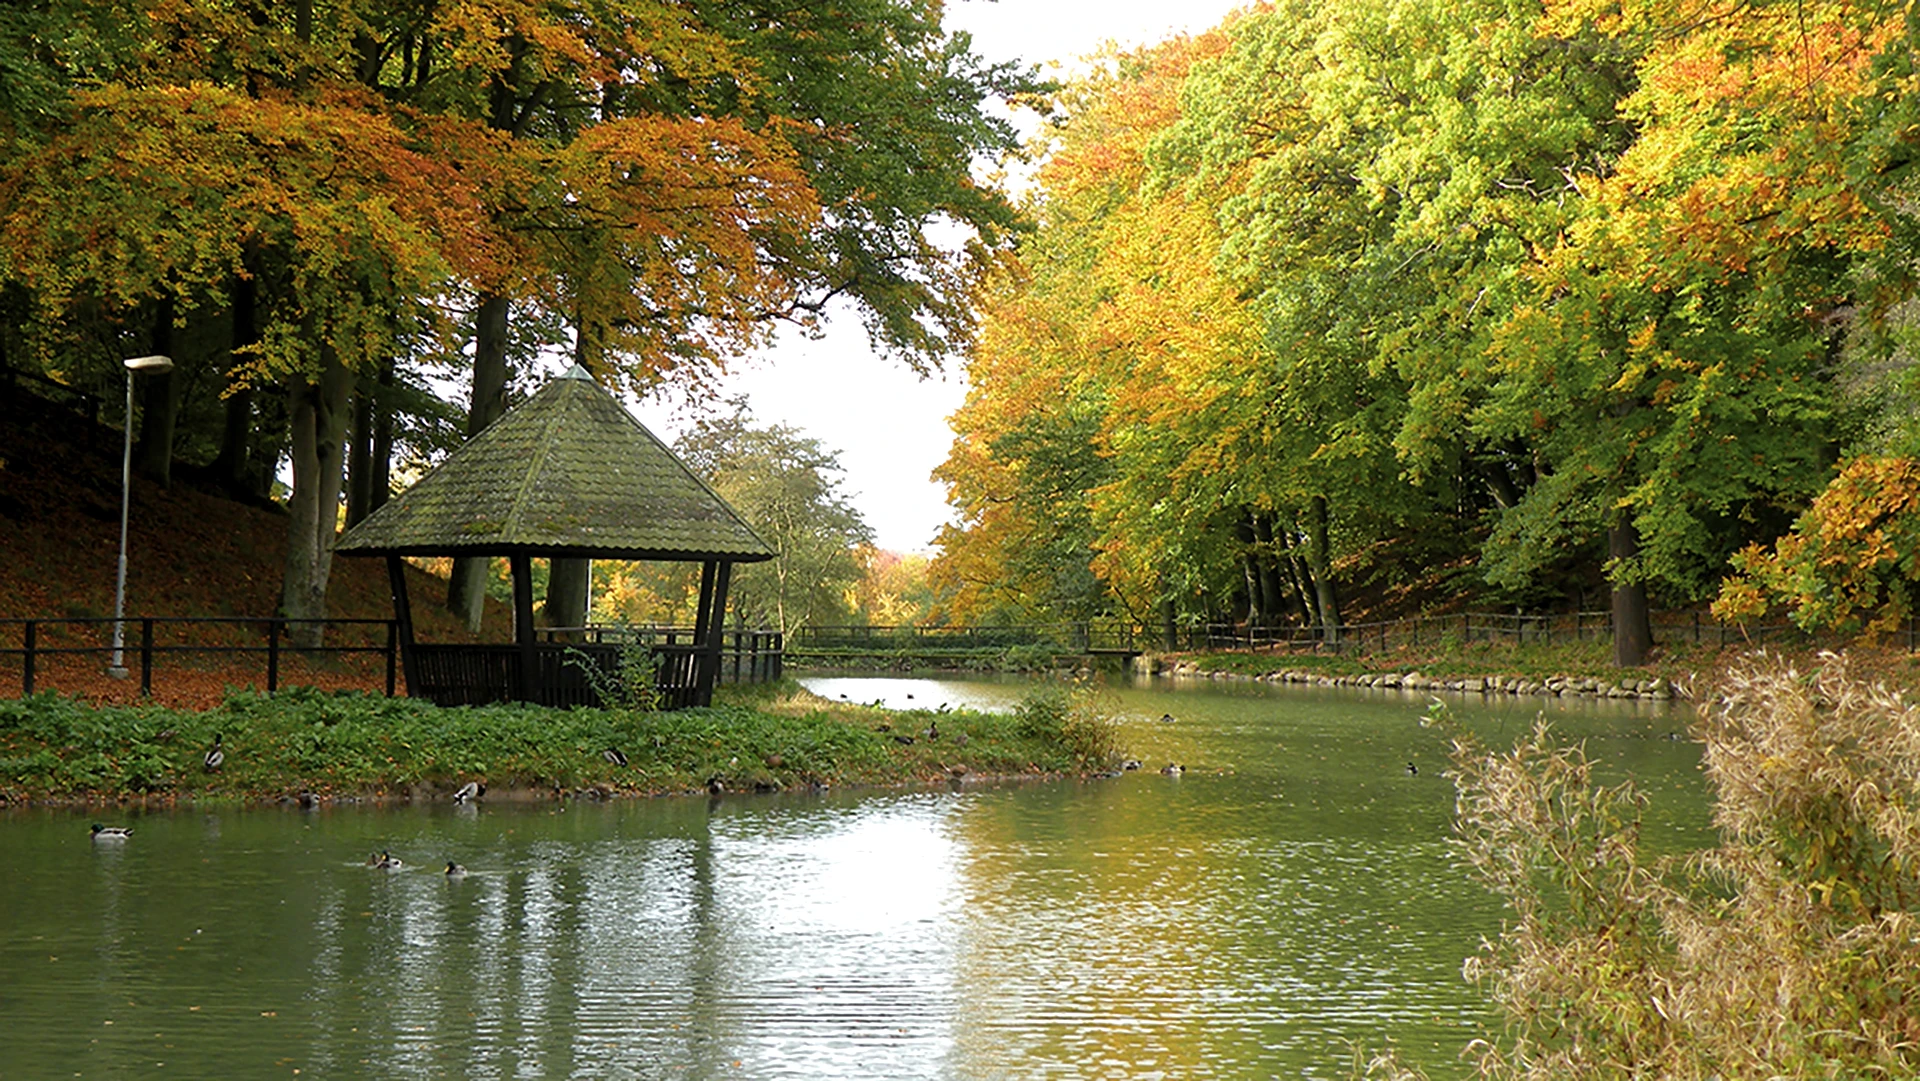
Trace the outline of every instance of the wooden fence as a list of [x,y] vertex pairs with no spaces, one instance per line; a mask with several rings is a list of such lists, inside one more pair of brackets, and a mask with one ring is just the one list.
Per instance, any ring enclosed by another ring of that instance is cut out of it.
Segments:
[[[316,686],[316,666],[358,658],[372,658],[374,671],[357,676],[362,689],[381,688],[390,697],[399,691],[400,647],[397,622],[390,619],[292,620],[274,617],[131,617],[124,618],[123,662],[130,686],[136,673],[141,696],[153,695],[156,670],[190,668],[196,659],[249,658],[270,693],[284,686]],[[91,683],[103,676],[112,660],[114,619],[105,617],[0,619],[0,669],[18,665],[18,686],[23,697],[37,692],[44,672],[57,665],[67,685],[82,671]],[[547,652],[563,653],[554,645],[579,641],[604,670],[625,644],[640,644],[655,653],[670,705],[684,705],[698,651],[691,628],[647,627],[541,629]],[[725,632],[717,672],[718,682],[758,682],[776,680],[783,675],[782,639],[778,632],[738,629]],[[417,645],[421,659],[453,652],[512,653],[515,646]],[[291,628],[321,623],[326,644],[314,649],[296,649],[288,643]],[[432,683],[433,661],[426,663],[422,681]],[[586,704],[585,689],[568,704]],[[411,692],[433,698],[429,686]]]

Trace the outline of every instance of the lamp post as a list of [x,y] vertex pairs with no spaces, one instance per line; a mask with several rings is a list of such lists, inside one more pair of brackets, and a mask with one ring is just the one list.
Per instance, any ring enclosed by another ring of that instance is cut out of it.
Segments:
[[150,355],[126,359],[123,363],[127,370],[126,407],[123,422],[123,445],[122,498],[111,658],[106,674],[115,679],[127,679],[128,671],[124,665],[124,602],[127,571],[127,546],[131,475],[132,436],[131,432],[135,376],[139,374],[160,374],[170,371],[174,366],[171,358],[163,355]]

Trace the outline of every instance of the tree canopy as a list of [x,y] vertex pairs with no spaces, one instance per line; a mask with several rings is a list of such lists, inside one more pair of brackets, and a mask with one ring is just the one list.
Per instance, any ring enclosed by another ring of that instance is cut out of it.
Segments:
[[1023,69],[981,62],[965,37],[944,32],[935,0],[859,0],[800,6],[745,0],[220,0],[216,2],[33,0],[0,11],[0,302],[0,361],[109,398],[128,354],[178,352],[184,363],[142,395],[154,472],[165,473],[178,450],[231,487],[264,495],[283,457],[292,464],[290,546],[283,612],[303,619],[323,616],[327,558],[348,461],[354,514],[387,492],[390,464],[416,432],[415,454],[444,438],[445,410],[429,399],[452,376],[469,382],[468,435],[499,415],[541,351],[570,351],[605,383],[643,393],[667,378],[699,385],[786,320],[812,325],[829,301],[850,302],[880,347],[923,371],[939,367],[967,342],[979,279],[1019,226],[1014,206],[972,175],[977,163],[1013,149],[1013,129],[986,106],[1040,87]]
[[[1206,34],[1111,56],[1061,93],[1031,211],[1040,226],[990,288],[970,397],[944,474],[962,517],[935,569],[961,610],[1073,614],[1091,604],[1138,617],[1156,608],[1187,619],[1301,620],[1337,634],[1346,593],[1381,595],[1411,578],[1521,606],[1573,605],[1584,591],[1611,591],[1626,664],[1645,654],[1648,603],[1693,604],[1713,596],[1738,550],[1779,537],[1847,458],[1902,430],[1906,301],[1912,42],[1901,13],[1861,4],[1725,5],[1701,11],[1563,1],[1365,0],[1260,4]],[[1090,574],[1070,595],[1051,584]]]

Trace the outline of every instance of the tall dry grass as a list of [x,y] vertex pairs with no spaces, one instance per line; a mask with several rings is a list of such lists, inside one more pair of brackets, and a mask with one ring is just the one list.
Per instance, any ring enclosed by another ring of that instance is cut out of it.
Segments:
[[1507,928],[1465,966],[1491,990],[1509,1018],[1505,1035],[1470,1047],[1482,1076],[1494,1078],[1844,1078],[1920,1076],[1920,718],[1920,710],[1895,689],[1854,677],[1844,658],[1827,654],[1808,667],[1759,654],[1731,668],[1702,709],[1695,731],[1715,800],[1718,846],[1682,857],[1648,858],[1638,842],[1643,798],[1633,785],[1601,786],[1581,749],[1558,744],[1543,724],[1511,750],[1493,751],[1453,725],[1459,850],[1476,875],[1512,906]]

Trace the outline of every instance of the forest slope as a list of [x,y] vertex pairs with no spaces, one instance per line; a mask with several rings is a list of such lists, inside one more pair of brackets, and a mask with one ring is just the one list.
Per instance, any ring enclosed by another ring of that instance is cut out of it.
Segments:
[[[119,514],[121,432],[21,390],[0,395],[0,620],[101,618],[112,616]],[[267,617],[278,607],[287,531],[284,515],[265,506],[250,506],[194,488],[190,480],[177,479],[169,489],[136,476],[132,487],[126,613],[133,617]],[[225,685],[265,684],[265,657],[254,653],[217,659],[205,655],[165,657],[155,676],[156,695],[187,705],[217,697]],[[381,560],[336,559],[328,595],[329,615],[338,618],[388,619],[392,616],[385,565]],[[123,698],[138,688],[99,677],[105,658],[96,654],[38,666],[36,687],[100,698]],[[458,641],[466,632],[433,601],[445,594],[445,583],[415,568],[410,584],[422,638]],[[385,674],[381,664],[321,665],[315,672],[326,685],[378,686]],[[40,645],[89,646],[104,637],[104,627],[75,628],[55,625],[40,628]],[[19,694],[19,657],[0,656],[0,695]],[[247,645],[247,632],[200,627],[196,641]],[[19,625],[0,625],[0,651],[20,648]],[[496,610],[489,617],[491,635],[504,637],[504,615]]]

